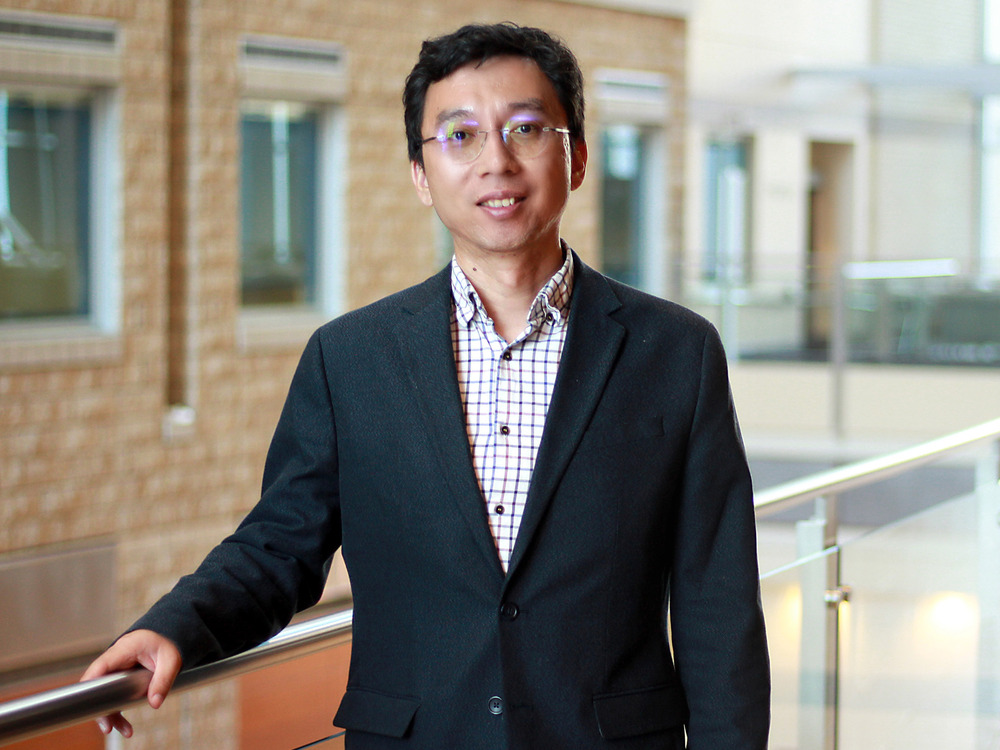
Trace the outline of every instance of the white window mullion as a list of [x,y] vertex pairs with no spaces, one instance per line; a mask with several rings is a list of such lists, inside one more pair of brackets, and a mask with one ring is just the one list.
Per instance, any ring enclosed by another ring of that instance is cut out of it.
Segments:
[[13,261],[15,252],[13,235],[8,224],[8,219],[11,214],[9,173],[8,155],[9,139],[9,116],[8,107],[9,97],[7,91],[0,89],[0,262],[9,263]]
[[92,109],[93,125],[92,132],[90,185],[91,189],[90,258],[91,279],[90,292],[91,323],[102,333],[118,333],[121,327],[122,289],[120,254],[121,225],[120,212],[122,189],[118,105],[118,98],[112,90],[102,90],[96,95]]

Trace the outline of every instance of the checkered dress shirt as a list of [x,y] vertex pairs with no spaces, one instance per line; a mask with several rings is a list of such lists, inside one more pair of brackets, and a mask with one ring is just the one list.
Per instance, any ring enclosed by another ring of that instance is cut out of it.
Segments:
[[474,466],[486,504],[487,514],[502,566],[506,571],[515,542],[566,336],[573,280],[572,259],[567,251],[565,263],[540,290],[529,310],[525,327],[517,339],[509,344],[496,331],[477,293],[454,258],[452,262],[452,289],[454,300],[451,330],[459,383]]

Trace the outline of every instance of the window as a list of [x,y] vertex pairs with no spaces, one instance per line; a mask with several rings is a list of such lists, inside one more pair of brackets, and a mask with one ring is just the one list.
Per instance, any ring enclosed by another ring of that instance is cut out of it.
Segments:
[[601,196],[601,266],[604,273],[625,283],[661,296],[666,294],[667,240],[667,167],[664,123],[668,114],[665,77],[656,74],[638,71],[604,70],[598,72],[597,103],[600,114]]
[[241,298],[244,305],[314,304],[316,299],[316,199],[318,192],[316,167],[318,143],[319,115],[313,107],[289,102],[250,102],[243,103],[241,121],[242,150],[241,173],[241,257],[242,275]]
[[90,190],[90,165],[91,99],[85,94],[20,93],[0,88],[0,220],[0,317],[5,320],[60,316],[87,316],[90,310]]
[[297,341],[297,332],[311,330],[319,319],[335,315],[343,310],[344,252],[345,223],[343,216],[346,167],[342,103],[347,91],[345,60],[340,48],[327,43],[254,36],[243,40],[241,63],[244,84],[241,105],[240,199],[242,338],[264,344]]
[[705,228],[706,246],[703,273],[705,279],[713,281],[720,280],[738,284],[744,280],[748,231],[748,206],[747,149],[745,141],[730,142],[714,142],[708,144],[706,164],[706,224]]
[[644,269],[650,242],[646,213],[643,209],[649,202],[649,169],[643,166],[650,164],[648,134],[636,125],[614,125],[603,129],[601,134],[603,159],[601,200],[602,210],[601,240],[603,271],[610,276],[633,286],[640,287],[645,285]]
[[121,270],[118,260],[120,237],[120,156],[118,99],[121,65],[117,28],[112,22],[0,10],[0,224],[0,363],[18,366],[85,357],[114,356],[119,350],[117,336],[121,323]]

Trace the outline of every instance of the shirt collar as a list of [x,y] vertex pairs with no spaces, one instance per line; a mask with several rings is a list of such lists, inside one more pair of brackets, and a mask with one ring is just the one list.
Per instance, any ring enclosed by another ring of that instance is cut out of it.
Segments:
[[[528,311],[526,323],[533,328],[548,318],[555,323],[565,323],[568,318],[574,279],[574,270],[570,248],[563,243],[564,263],[539,291]],[[453,255],[451,267],[451,286],[458,321],[467,326],[471,325],[478,312],[485,321],[487,313],[477,292]]]

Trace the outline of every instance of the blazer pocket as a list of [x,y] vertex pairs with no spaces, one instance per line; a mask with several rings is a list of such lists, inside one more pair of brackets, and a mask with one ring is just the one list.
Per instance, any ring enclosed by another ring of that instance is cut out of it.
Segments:
[[677,684],[668,684],[655,687],[612,694],[595,695],[593,701],[601,737],[608,740],[620,739],[669,730],[680,727],[687,718],[686,702]]
[[362,688],[348,687],[334,718],[333,725],[344,729],[360,731],[397,738],[401,738],[408,732],[420,703],[418,699],[410,697],[390,695]]

